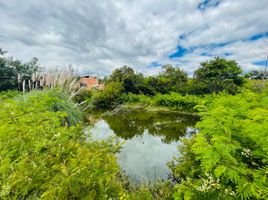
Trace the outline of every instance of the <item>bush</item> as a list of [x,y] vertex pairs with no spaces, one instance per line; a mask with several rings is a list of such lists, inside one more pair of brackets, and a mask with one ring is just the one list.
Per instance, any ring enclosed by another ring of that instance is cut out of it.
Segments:
[[249,89],[254,92],[259,93],[261,93],[265,91],[266,89],[267,91],[268,85],[268,80],[253,80],[247,79],[245,86],[245,88]]
[[18,91],[14,90],[10,90],[8,91],[0,92],[0,101],[2,100],[11,99],[9,98],[14,98],[14,97],[19,95],[20,93]]
[[268,153],[268,93],[258,94],[247,91],[235,96],[224,94],[220,95],[211,103],[203,107],[201,114],[202,120],[195,125],[201,131],[189,139],[184,139],[184,146],[181,147],[182,156],[173,163],[172,168],[175,176],[179,183],[176,187],[177,191],[174,196],[178,199],[267,199],[268,189],[268,161],[267,157]]
[[120,170],[116,162],[116,158],[114,154],[118,151],[118,146],[113,142],[92,142],[89,137],[87,143],[82,128],[79,124],[66,126],[64,122],[70,113],[65,112],[65,108],[69,109],[69,105],[74,104],[65,99],[65,104],[63,104],[62,94],[52,91],[46,92],[37,92],[15,99],[6,99],[1,101],[0,114],[1,118],[0,123],[0,199],[7,199],[101,199],[118,198],[122,188],[121,184],[117,177]]
[[92,95],[92,91],[91,91],[87,89],[82,89],[84,88],[81,89],[77,92],[73,98],[73,100],[77,103],[82,104],[86,103],[86,104],[90,102],[91,100]]
[[120,104],[119,98],[122,93],[123,89],[122,83],[116,82],[111,82],[107,84],[106,85],[104,90],[97,93],[93,96],[92,104],[94,109],[99,110],[116,108],[115,107]]
[[171,181],[156,180],[158,181],[147,183],[149,182],[145,182],[138,184],[140,185],[133,184],[128,182],[125,186],[126,189],[125,193],[121,193],[119,199],[136,200],[171,200],[173,195],[173,185]]
[[172,94],[159,95],[161,94],[156,95],[153,99],[153,103],[157,106],[165,106],[170,107],[177,110],[182,110],[191,112],[196,111],[195,106],[202,102],[200,98],[196,96],[190,95],[183,96],[178,93],[170,93]]
[[136,94],[128,93],[130,94],[125,94],[121,95],[120,100],[124,103],[128,103],[133,104],[138,103],[144,105],[149,105],[150,103],[151,98],[145,95],[141,94]]

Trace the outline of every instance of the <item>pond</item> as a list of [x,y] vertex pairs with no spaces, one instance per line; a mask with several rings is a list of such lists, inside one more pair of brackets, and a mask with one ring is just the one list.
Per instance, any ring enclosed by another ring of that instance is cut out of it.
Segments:
[[89,129],[94,140],[102,140],[112,136],[118,136],[123,142],[122,148],[118,156],[118,161],[121,168],[130,178],[133,182],[148,181],[152,181],[158,179],[167,179],[170,174],[170,170],[167,165],[168,162],[172,160],[174,156],[179,156],[179,152],[177,147],[181,144],[180,139],[183,137],[188,137],[195,132],[194,125],[199,120],[197,116],[181,114],[177,112],[165,111],[151,112],[140,110],[133,110],[128,112],[106,116],[103,116],[94,122],[93,128]]

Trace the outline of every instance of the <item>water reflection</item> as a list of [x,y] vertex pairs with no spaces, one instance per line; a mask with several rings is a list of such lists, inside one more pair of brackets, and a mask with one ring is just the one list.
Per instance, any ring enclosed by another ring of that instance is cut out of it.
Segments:
[[121,167],[132,180],[139,181],[142,179],[147,180],[151,180],[159,178],[163,179],[167,178],[170,171],[166,164],[168,162],[172,160],[173,156],[178,156],[179,154],[177,147],[180,143],[180,137],[186,137],[196,130],[192,128],[198,120],[195,116],[184,115],[174,112],[147,112],[133,111],[133,112],[117,115],[102,117],[93,127],[90,131],[93,139],[98,140],[105,139],[111,136],[117,136],[125,141],[120,153],[118,155],[118,161]]
[[121,152],[118,156],[120,165],[132,179],[135,179],[135,181],[139,181],[141,178],[146,179],[153,180],[159,178],[166,179],[170,173],[169,169],[166,164],[168,162],[172,160],[173,156],[177,154],[177,144],[175,143],[167,144],[162,142],[162,138],[159,136],[154,136],[149,134],[148,130],[146,130],[143,135],[134,136],[131,140],[127,140],[123,147]]
[[119,115],[107,116],[103,118],[109,125],[116,135],[122,138],[126,139],[130,139],[137,135],[142,135],[146,129],[150,135],[154,135],[163,136],[163,142],[168,143],[175,141],[178,141],[181,136],[185,135],[187,128],[192,126],[198,121],[197,117],[189,115],[184,115],[177,112],[147,112],[133,111],[127,114]]

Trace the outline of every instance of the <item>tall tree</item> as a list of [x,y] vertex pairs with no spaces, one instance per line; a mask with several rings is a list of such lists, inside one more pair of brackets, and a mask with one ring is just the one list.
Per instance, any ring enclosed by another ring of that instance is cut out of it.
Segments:
[[132,93],[136,94],[143,93],[144,89],[144,78],[142,74],[141,73],[137,73],[131,68],[132,67],[124,66],[113,71],[109,78],[108,77],[108,82],[119,82],[123,84],[125,94],[126,93]]
[[241,76],[242,70],[240,66],[238,66],[237,62],[233,60],[228,60],[221,58],[217,57],[212,60],[204,62],[201,63],[201,67],[195,71],[194,76],[194,82],[199,88],[199,90],[204,90],[201,92],[209,93],[213,93],[213,92],[217,93],[221,91],[226,91],[233,94],[237,92],[238,88],[243,85],[244,81],[243,77]]

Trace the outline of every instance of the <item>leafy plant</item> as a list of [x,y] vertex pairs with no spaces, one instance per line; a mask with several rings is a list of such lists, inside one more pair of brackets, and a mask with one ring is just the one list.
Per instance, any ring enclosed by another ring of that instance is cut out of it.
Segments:
[[223,91],[233,94],[237,93],[239,87],[243,85],[244,83],[243,77],[241,76],[242,70],[234,60],[227,60],[222,58],[216,57],[215,59],[201,63],[201,67],[194,72],[194,83],[196,86],[196,92],[203,93],[213,93],[213,92],[217,93]]
[[16,90],[14,89],[26,91],[24,90],[26,89],[30,90],[33,85],[33,77],[40,69],[39,63],[37,58],[32,58],[29,62],[25,63],[23,63],[19,60],[14,59],[11,57],[6,57],[5,55],[6,51],[3,51],[1,48],[0,55],[0,91],[5,90]]
[[136,104],[146,105],[150,105],[150,102],[152,98],[149,97],[143,94],[139,94],[127,93],[129,94],[124,94],[120,96],[120,100],[124,103],[133,104],[138,103]]
[[165,106],[170,107],[177,110],[182,110],[191,112],[196,111],[195,106],[201,103],[201,99],[199,97],[191,95],[187,95],[183,96],[178,93],[169,93],[171,94],[160,95],[156,95],[153,99],[154,104],[157,106]]
[[258,94],[248,91],[246,91],[241,94],[233,96],[223,94],[209,104],[203,107],[201,112],[202,120],[196,124],[201,131],[190,139],[184,139],[184,146],[181,148],[182,156],[175,161],[172,166],[173,172],[179,183],[177,186],[177,192],[173,195],[178,199],[230,199],[234,198],[249,199],[267,199],[268,191],[268,177],[267,173],[268,161],[268,150],[267,146],[268,140],[268,97],[267,93]]
[[69,105],[74,104],[64,98],[64,106],[62,97],[58,92],[52,91],[46,92],[35,92],[18,98],[1,100],[0,115],[1,117],[0,124],[0,199],[102,199],[117,198],[119,194],[123,189],[120,181],[117,177],[119,170],[114,154],[118,151],[119,147],[114,141],[94,142],[88,137],[86,141],[82,126],[77,122],[75,126],[72,122],[66,126],[66,118],[69,119]]
[[94,109],[111,109],[116,107],[120,102],[119,103],[119,98],[122,93],[123,89],[122,83],[118,82],[111,82],[106,85],[104,90],[100,92],[95,93],[94,97],[93,95],[92,104]]

